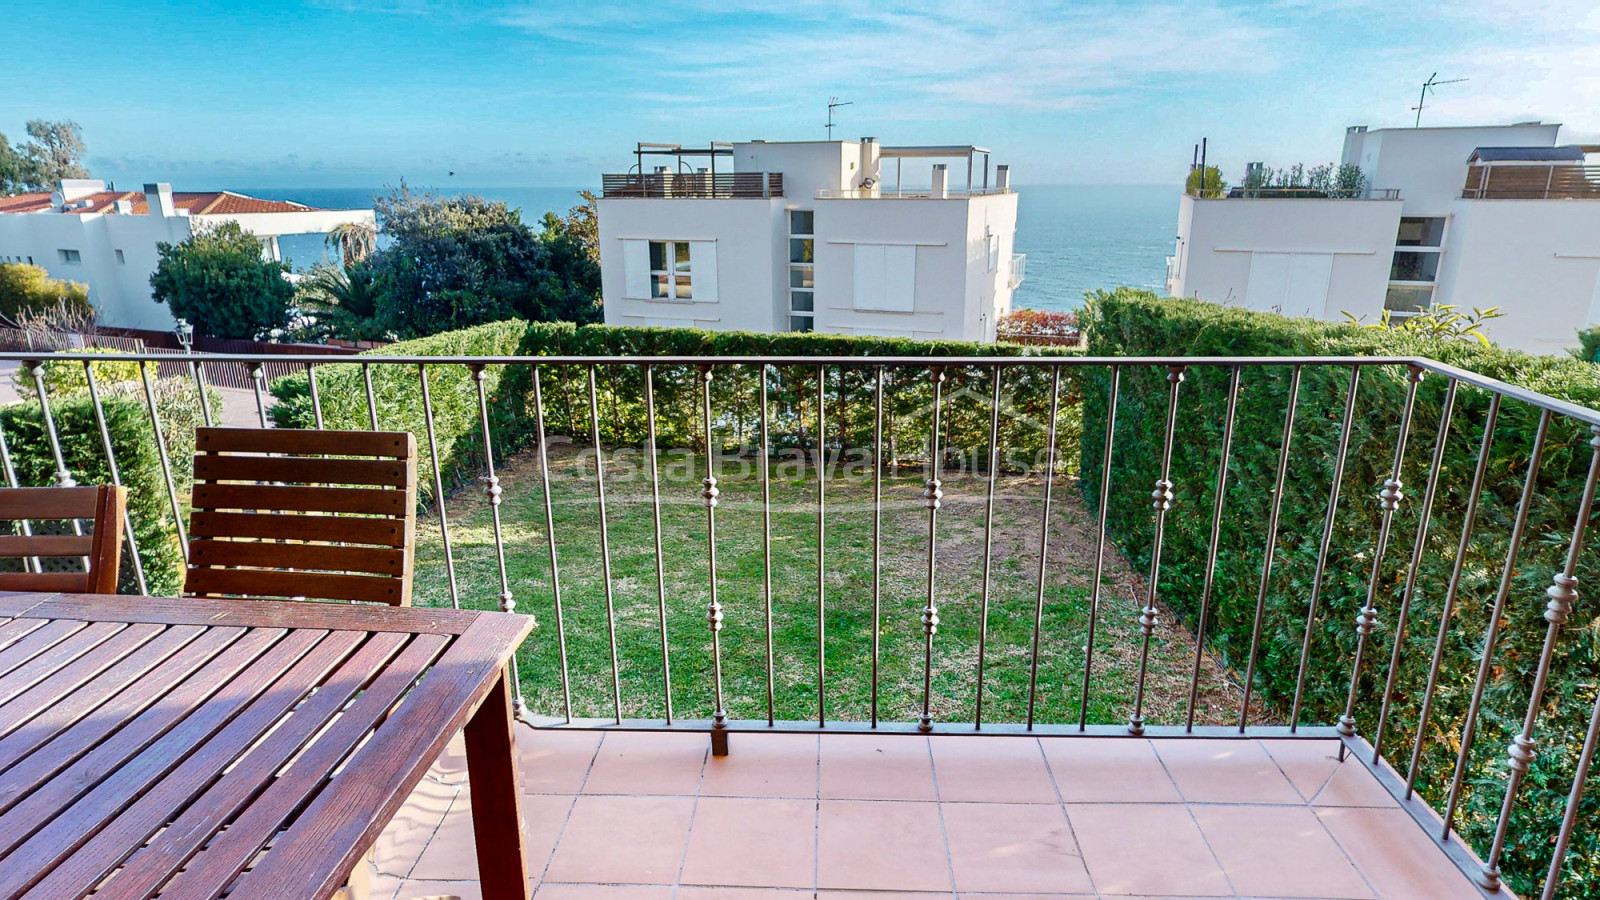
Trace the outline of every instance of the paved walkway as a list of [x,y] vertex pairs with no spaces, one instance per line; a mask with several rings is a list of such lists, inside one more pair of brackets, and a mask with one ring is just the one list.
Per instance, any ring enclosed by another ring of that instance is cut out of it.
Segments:
[[[1335,741],[1223,741],[872,735],[734,735],[730,757],[710,758],[705,735],[534,731],[519,725],[528,857],[540,899],[750,900],[1101,897],[1361,898],[1365,900],[1435,900],[1481,896],[1358,762],[1338,762]],[[458,736],[377,843],[372,897],[390,900],[449,895],[479,899],[463,750]]]

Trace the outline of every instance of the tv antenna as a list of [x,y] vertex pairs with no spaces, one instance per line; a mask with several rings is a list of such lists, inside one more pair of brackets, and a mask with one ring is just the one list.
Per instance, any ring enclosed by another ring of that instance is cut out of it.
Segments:
[[833,120],[833,113],[836,108],[846,106],[853,105],[853,102],[840,102],[837,96],[830,96],[828,104],[828,118],[826,127],[827,129],[828,140],[832,140],[832,130],[835,126]]
[[1434,72],[1427,81],[1422,84],[1418,105],[1413,108],[1417,114],[1414,127],[1420,127],[1420,118],[1428,93],[1434,90],[1437,85],[1465,82],[1469,78],[1460,78],[1441,81],[1437,79],[1438,72]]

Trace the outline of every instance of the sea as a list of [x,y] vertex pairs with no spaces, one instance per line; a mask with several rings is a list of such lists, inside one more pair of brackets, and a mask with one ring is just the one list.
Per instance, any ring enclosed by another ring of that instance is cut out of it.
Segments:
[[[1173,252],[1181,185],[1018,185],[1019,206],[1015,250],[1026,255],[1026,279],[1013,296],[1014,308],[1071,310],[1081,306],[1086,292],[1123,286],[1155,290],[1163,288],[1166,257]],[[564,212],[581,201],[578,187],[464,188],[412,188],[446,194],[474,194],[519,208],[524,221],[534,224],[548,211]],[[379,188],[240,188],[241,193],[328,208],[366,208]],[[293,235],[280,237],[280,250],[296,269],[305,269],[329,257],[321,235]]]

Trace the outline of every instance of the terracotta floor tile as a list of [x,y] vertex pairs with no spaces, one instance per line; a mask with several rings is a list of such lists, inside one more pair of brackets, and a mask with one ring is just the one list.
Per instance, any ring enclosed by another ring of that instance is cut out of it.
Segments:
[[1067,814],[1085,863],[1097,890],[1104,895],[1141,894],[1172,894],[1202,896],[1233,896],[1232,890],[1186,807],[1178,804],[1126,805],[1090,805],[1067,805]]
[[[891,892],[869,891],[843,891],[821,890],[816,893],[818,900],[944,900],[956,896],[949,892]],[[995,900],[1012,900],[1012,898],[1004,897]]]
[[578,796],[567,826],[546,873],[545,881],[591,883],[601,879],[609,883],[648,884],[675,884],[695,802],[693,797]]
[[458,731],[429,770],[428,776],[447,784],[459,784],[465,782],[467,775],[464,735]]
[[1037,739],[1011,736],[977,737],[947,736],[930,738],[940,800],[947,801],[1030,803],[1055,803],[1059,801]]
[[700,787],[701,796],[775,797],[816,799],[817,794],[818,749],[816,735],[794,734],[739,736],[728,757],[707,757]]
[[1157,752],[1186,801],[1204,803],[1304,804],[1304,799],[1264,749],[1256,741],[1189,739],[1153,741]]
[[1133,739],[1107,739],[1043,738],[1040,742],[1060,795],[1065,802],[1182,802],[1179,795],[1149,740]]
[[944,803],[942,807],[956,889],[961,892],[999,892],[1044,891],[1086,894],[1094,892],[1066,817],[1060,807],[1041,805]]
[[374,843],[373,861],[379,873],[400,877],[406,877],[442,822],[460,788],[455,785],[446,785],[424,777]]
[[1310,801],[1340,766],[1338,759],[1339,741],[1330,739],[1265,739],[1258,742],[1285,774],[1305,800]]
[[1475,897],[1480,895],[1463,873],[1441,853],[1406,811],[1398,809],[1329,807],[1316,809],[1315,813],[1384,900],[1434,900],[1445,897]]
[[837,799],[932,800],[936,797],[932,764],[926,737],[902,735],[843,735],[821,735],[820,797]]
[[1264,896],[1294,898],[1354,898],[1370,900],[1375,896],[1340,847],[1327,833],[1313,811],[1303,807],[1277,807],[1198,805],[1191,811],[1237,893],[1243,896]]
[[577,794],[588,772],[602,734],[592,731],[563,731],[551,729],[536,730],[519,724],[515,729],[519,756],[520,776],[524,792]]
[[587,794],[680,795],[691,796],[697,793],[704,764],[709,752],[709,739],[703,734],[676,733],[608,732],[600,746],[582,792]]
[[679,887],[675,896],[679,900],[810,900],[816,895],[810,890],[763,888],[699,886],[684,885]]
[[[410,878],[426,880],[475,880],[478,876],[476,841],[471,816],[471,795],[470,786],[461,791],[427,846],[421,853],[410,873]],[[570,795],[523,795],[524,847],[531,875],[536,878],[548,862],[558,837],[565,825],[573,800]]]
[[654,886],[599,884],[546,884],[539,887],[535,893],[536,900],[672,900],[673,888],[669,886]]
[[1312,801],[1314,806],[1346,806],[1399,808],[1398,802],[1361,763],[1349,757],[1334,773],[1332,777]]
[[451,881],[447,882],[407,880],[401,883],[393,896],[395,900],[421,900],[421,898],[456,897],[462,900],[481,900],[482,896],[480,887],[476,881]]
[[681,883],[704,885],[811,888],[815,877],[816,800],[703,797],[698,800],[681,877]]
[[818,843],[818,887],[873,890],[950,891],[950,877],[943,834],[937,804],[923,802],[822,800],[820,804]]

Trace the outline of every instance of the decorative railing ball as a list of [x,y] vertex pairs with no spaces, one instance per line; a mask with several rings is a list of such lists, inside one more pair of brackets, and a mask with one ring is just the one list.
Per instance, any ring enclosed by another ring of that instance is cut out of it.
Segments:
[[1162,478],[1155,483],[1155,487],[1151,494],[1153,508],[1159,512],[1164,512],[1170,509],[1175,496],[1174,491],[1174,482]]

